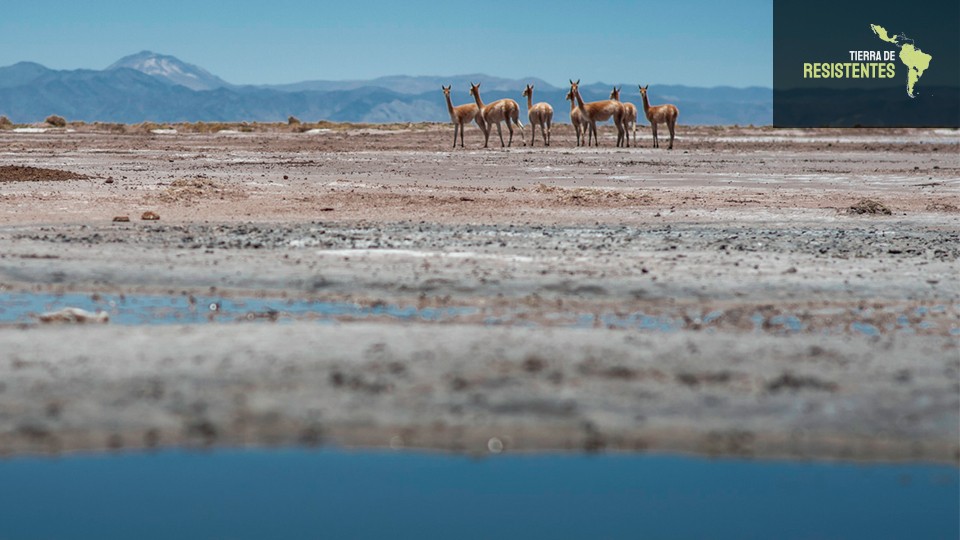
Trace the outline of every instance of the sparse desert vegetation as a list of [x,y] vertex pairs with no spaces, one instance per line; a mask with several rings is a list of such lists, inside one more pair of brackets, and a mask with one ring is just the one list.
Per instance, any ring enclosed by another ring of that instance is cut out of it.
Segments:
[[891,215],[892,211],[883,203],[874,199],[861,199],[847,210],[853,214],[874,214]]
[[63,128],[67,126],[67,121],[62,116],[54,115],[50,115],[45,119],[45,123],[55,127]]

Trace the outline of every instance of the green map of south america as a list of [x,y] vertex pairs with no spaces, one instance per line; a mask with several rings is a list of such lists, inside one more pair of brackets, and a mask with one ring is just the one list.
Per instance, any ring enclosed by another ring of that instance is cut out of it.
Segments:
[[890,36],[885,28],[879,25],[871,24],[871,30],[882,40],[895,45],[900,48],[899,59],[906,66],[908,71],[906,88],[907,94],[911,99],[915,97],[914,87],[930,64],[932,60],[932,56],[919,49],[912,40],[903,34],[894,36]]

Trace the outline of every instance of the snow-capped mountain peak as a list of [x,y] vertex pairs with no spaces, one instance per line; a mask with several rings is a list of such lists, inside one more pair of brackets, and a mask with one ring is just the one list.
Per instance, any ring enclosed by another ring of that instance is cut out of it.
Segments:
[[230,87],[230,84],[200,67],[186,63],[172,56],[159,54],[149,51],[142,52],[122,58],[107,68],[108,70],[122,68],[130,68],[173,84],[184,86],[193,90],[210,90],[223,87]]

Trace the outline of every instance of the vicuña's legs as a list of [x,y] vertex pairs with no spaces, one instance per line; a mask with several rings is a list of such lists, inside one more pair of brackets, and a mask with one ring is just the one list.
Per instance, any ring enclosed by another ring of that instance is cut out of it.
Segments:
[[512,141],[514,133],[513,127],[510,120],[509,116],[508,116],[505,122],[507,126],[509,133],[509,139],[508,146],[512,147]]
[[501,123],[497,122],[498,135],[499,135],[501,142],[501,146],[503,147],[505,146],[504,141],[502,134]]
[[658,136],[657,123],[655,122],[651,122],[652,126],[652,130],[654,143],[654,148],[658,148],[659,147],[658,140]]
[[[515,111],[512,117],[513,121],[520,130],[520,139],[523,144],[526,145],[525,138],[525,134],[523,126],[519,121],[519,111]],[[511,125],[511,146],[512,142],[513,130]],[[508,121],[508,127],[509,125],[509,119]]]
[[546,137],[547,142],[546,143],[548,147],[550,145],[551,137],[551,128],[552,120],[548,118],[547,123],[547,139]]
[[[531,144],[530,142],[531,147],[534,146],[535,141],[535,137],[536,125],[531,119],[530,125],[529,123],[531,130]],[[541,128],[542,130],[542,125]]]
[[476,116],[474,120],[477,125],[481,130],[481,132],[485,132],[485,125],[480,114],[478,112],[477,118]]
[[617,124],[617,146],[618,148],[624,145],[624,140],[623,117],[620,117],[619,121],[615,118],[613,119],[613,123]]
[[667,124],[670,132],[670,141],[668,150],[673,148],[673,146],[675,132],[675,122],[671,122]]

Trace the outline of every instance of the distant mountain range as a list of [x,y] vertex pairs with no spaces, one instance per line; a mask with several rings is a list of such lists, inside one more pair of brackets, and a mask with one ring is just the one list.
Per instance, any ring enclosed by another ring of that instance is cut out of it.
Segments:
[[[514,80],[480,74],[449,76],[392,76],[360,81],[306,81],[292,84],[248,86],[233,85],[199,67],[170,56],[146,51],[122,58],[104,70],[53,70],[36,63],[22,62],[0,69],[0,113],[18,124],[39,121],[54,113],[71,120],[136,123],[144,121],[164,122],[197,121],[284,121],[291,115],[306,121],[322,120],[371,123],[449,121],[441,85],[453,84],[454,105],[470,102],[468,82],[482,82],[482,96],[487,103],[507,96],[518,101],[525,112],[525,104],[520,94],[526,83],[535,84],[534,101],[548,101],[554,108],[556,122],[569,122],[569,103],[564,98],[567,90],[532,77]],[[656,103],[672,102],[679,107],[681,124],[740,124],[769,125],[772,121],[772,89],[758,87],[740,88],[724,87],[704,88],[651,84],[651,99]],[[581,85],[581,93],[586,101],[607,99],[613,84],[596,83]],[[641,103],[635,84],[623,83],[623,99]]]

